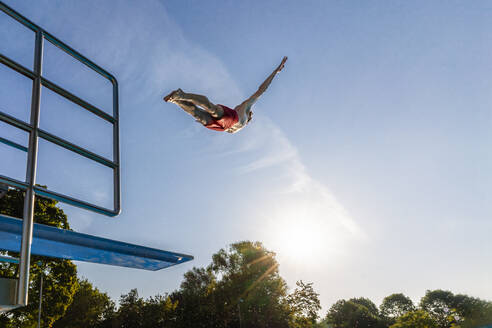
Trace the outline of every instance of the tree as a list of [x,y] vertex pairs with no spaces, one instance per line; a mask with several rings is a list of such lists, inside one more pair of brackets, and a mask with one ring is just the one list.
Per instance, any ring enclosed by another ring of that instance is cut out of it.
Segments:
[[240,316],[244,326],[259,327],[287,327],[289,311],[285,301],[287,286],[284,280],[279,276],[278,263],[273,252],[266,250],[260,242],[253,242],[245,241],[232,244],[227,252],[222,249],[212,257],[211,269],[215,275],[217,283],[217,288],[222,296],[220,299],[225,301],[227,305],[224,310],[231,312],[237,307],[237,315],[232,320],[238,323]]
[[[458,294],[453,296],[453,304],[452,302],[453,312],[455,313],[454,317],[457,323],[461,323],[467,318],[469,319],[482,317],[484,313],[490,313],[491,307],[491,303],[480,299],[461,294]],[[491,323],[491,321],[487,323]]]
[[81,327],[94,328],[100,326],[105,321],[111,318],[111,315],[114,311],[115,305],[106,293],[101,293],[96,287],[95,289],[88,280],[84,279],[84,280],[79,281],[79,288],[75,294],[72,302],[66,311],[65,315],[54,323],[53,328],[76,328]]
[[312,286],[312,283],[304,283],[303,280],[296,282],[296,288],[291,294],[287,296],[287,300],[292,312],[291,327],[298,327],[300,328],[313,327],[318,317],[318,312],[321,308],[319,298],[319,294],[315,292]]
[[107,327],[116,328],[168,328],[176,326],[176,312],[177,302],[173,302],[168,295],[157,295],[146,300],[138,296],[138,291],[133,289],[127,294],[121,296],[118,311],[112,314],[109,319],[103,320],[100,324],[95,327],[100,328]]
[[390,324],[395,323],[396,319],[411,311],[415,311],[415,307],[411,299],[407,297],[401,293],[397,293],[388,296],[384,298],[382,303],[380,307],[380,312],[382,317]]
[[[31,256],[29,295],[29,304],[25,307],[11,311],[3,320],[7,317],[7,327],[30,327],[36,323],[38,314],[40,282],[40,276],[43,275],[43,306],[41,320],[43,326],[50,326],[63,315],[71,302],[77,287],[77,274],[76,267],[71,261],[37,256]],[[57,202],[53,200],[37,197],[35,203],[34,218],[35,222],[69,230],[68,218],[58,206]],[[23,192],[11,189],[0,201],[0,213],[6,215],[14,217],[22,217],[24,199]],[[7,278],[16,278],[18,273],[18,265],[9,263],[0,263],[0,276]],[[10,254],[17,257],[17,254]]]
[[289,323],[290,309],[286,300],[287,294],[286,282],[281,278],[278,272],[278,263],[275,258],[275,253],[266,250],[261,243],[245,241],[233,244],[227,249],[222,249],[213,255],[211,264],[205,268],[195,268],[186,273],[180,289],[170,295],[172,300],[178,302],[177,313],[178,327],[241,327],[270,327],[287,328]]
[[404,314],[396,319],[396,323],[390,326],[390,328],[438,328],[439,326],[437,322],[424,310],[417,310],[415,311],[411,311]]
[[457,327],[461,328],[468,328],[485,327],[488,325],[492,324],[492,302],[486,302],[482,306],[481,310],[474,311],[464,318],[463,322]]
[[354,299],[337,301],[330,309],[325,320],[334,327],[332,328],[350,328],[383,327],[385,326],[382,320],[377,315],[378,310],[374,304],[370,300],[363,298],[356,298]]
[[348,300],[356,304],[358,304],[367,308],[370,313],[376,317],[380,316],[379,315],[379,311],[377,307],[370,299],[362,297],[358,298],[352,298]]
[[451,291],[435,290],[431,291],[429,289],[421,300],[420,304],[421,308],[429,313],[438,323],[439,327],[444,328],[450,327],[454,324],[459,325],[467,318],[480,317],[488,308],[490,303],[482,300],[465,295],[460,294],[454,295]]
[[137,290],[133,289],[127,294],[121,295],[117,312],[114,303],[106,293],[101,293],[98,289],[93,287],[91,283],[86,280],[82,280],[72,303],[68,309],[65,316],[54,323],[53,328],[65,327],[70,328],[86,327],[91,328],[166,328],[176,327],[176,312],[177,302],[172,302],[168,295],[156,295],[145,300],[139,296]]
[[118,311],[113,322],[113,326],[116,322],[116,327],[127,328],[138,328],[143,327],[144,302],[143,298],[139,297],[137,289],[132,289],[129,293],[125,295],[121,295],[119,304],[120,306]]
[[322,320],[321,321],[316,323],[317,324],[314,324],[313,328],[331,328],[331,326],[328,322],[326,318]]
[[177,312],[179,327],[189,327],[194,325],[197,327],[208,327],[216,324],[219,328],[221,325],[217,321],[219,316],[225,324],[232,320],[232,314],[224,310],[226,301],[221,299],[226,297],[217,290],[216,278],[210,268],[194,268],[184,274],[184,279],[179,290],[170,294],[172,301],[178,303]]
[[143,314],[144,319],[142,327],[147,328],[169,328],[174,326],[176,322],[176,309],[179,302],[173,302],[170,297],[166,294],[167,295],[157,295],[146,300],[144,307]]
[[420,307],[424,310],[429,313],[431,317],[435,320],[440,328],[446,328],[451,327],[453,321],[453,317],[454,297],[453,293],[449,291],[439,290],[435,290],[433,291],[427,290],[425,296],[421,299],[420,303]]

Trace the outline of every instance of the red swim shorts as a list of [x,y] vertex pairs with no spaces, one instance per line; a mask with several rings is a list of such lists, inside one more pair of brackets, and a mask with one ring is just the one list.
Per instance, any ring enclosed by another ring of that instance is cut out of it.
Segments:
[[222,107],[224,112],[222,117],[220,119],[216,119],[212,118],[212,121],[206,125],[203,125],[207,128],[218,131],[224,131],[230,128],[235,124],[238,122],[239,118],[237,113],[235,110],[223,105],[217,105]]

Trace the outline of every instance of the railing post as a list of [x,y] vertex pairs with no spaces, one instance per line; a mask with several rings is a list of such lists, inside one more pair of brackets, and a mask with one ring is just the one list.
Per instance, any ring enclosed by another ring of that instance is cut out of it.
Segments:
[[17,305],[23,306],[27,305],[28,301],[30,260],[33,229],[34,223],[34,215],[35,193],[34,188],[36,181],[37,158],[38,152],[38,134],[40,111],[41,85],[42,62],[43,52],[43,35],[41,30],[36,32],[34,63],[34,69],[35,77],[33,80],[30,123],[32,128],[29,134],[29,142],[27,164],[26,182],[28,185],[25,195],[24,202],[22,240],[21,245],[19,271],[19,281],[16,296]]

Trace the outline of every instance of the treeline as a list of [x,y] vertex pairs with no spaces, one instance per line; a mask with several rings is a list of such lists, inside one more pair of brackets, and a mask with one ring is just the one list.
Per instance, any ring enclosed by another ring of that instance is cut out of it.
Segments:
[[243,242],[234,244],[227,250],[222,250],[215,254],[213,262],[207,268],[195,268],[187,272],[179,289],[169,294],[159,295],[146,299],[140,298],[136,289],[120,297],[118,309],[106,294],[99,291],[86,280],[79,282],[79,288],[62,318],[54,322],[53,327],[88,327],[107,328],[111,327],[140,328],[163,327],[177,328],[194,327],[313,327],[316,322],[320,308],[318,296],[314,291],[311,284],[300,281],[291,293],[287,293],[287,287],[284,281],[278,274],[276,261],[272,261],[272,254],[266,251],[259,243]]
[[[28,306],[0,315],[0,328],[37,328],[40,277],[43,276],[43,307],[41,315],[41,327],[63,328],[182,328],[186,327],[217,328],[366,328],[467,328],[484,326],[492,322],[492,303],[465,295],[439,290],[427,291],[417,306],[404,294],[394,294],[385,298],[379,308],[368,298],[354,298],[334,303],[324,317],[318,317],[321,308],[318,294],[311,283],[298,281],[294,289],[289,292],[285,281],[279,274],[275,253],[265,249],[261,243],[245,241],[233,244],[213,255],[211,263],[206,267],[193,269],[185,273],[180,287],[173,292],[142,299],[135,288],[119,298],[117,305],[107,294],[100,291],[87,280],[78,278],[76,267],[71,261],[33,256],[31,267],[30,302]],[[69,229],[67,217],[54,201],[39,198],[35,205],[35,222]],[[0,213],[20,218],[22,213],[23,197],[19,191],[10,190],[6,196],[0,199]],[[0,263],[0,277],[15,278],[18,274],[18,266],[10,263]]]
[[386,328],[457,328],[492,327],[492,303],[477,298],[442,290],[428,290],[416,307],[411,299],[400,293],[393,294],[384,298],[379,308],[370,300],[366,298],[354,298],[347,300],[340,300],[332,305],[322,323],[321,327],[344,328],[363,327]]
[[[227,249],[214,254],[212,263],[205,268],[194,268],[186,273],[179,289],[169,294],[159,295],[145,299],[139,297],[137,290],[133,289],[127,294],[121,296],[118,306],[106,294],[101,292],[86,280],[75,280],[73,284],[53,292],[51,286],[58,283],[59,275],[52,275],[50,271],[45,271],[45,287],[43,296],[42,327],[64,328],[145,328],[164,327],[168,328],[195,327],[313,327],[316,322],[320,308],[319,296],[313,289],[312,284],[299,281],[293,291],[288,294],[286,284],[278,272],[278,266],[273,253],[266,250],[260,243],[240,242],[232,245]],[[16,328],[21,327],[36,327],[38,313],[37,292],[38,285],[35,278],[30,289],[30,306],[12,311],[0,318],[0,327]],[[72,271],[62,275],[65,282],[68,275],[76,278]],[[49,263],[48,267],[53,268],[59,264]]]

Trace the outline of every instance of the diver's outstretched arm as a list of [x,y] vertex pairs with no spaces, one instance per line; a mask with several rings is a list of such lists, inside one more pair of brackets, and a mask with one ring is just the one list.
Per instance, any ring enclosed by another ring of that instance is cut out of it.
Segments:
[[285,62],[289,59],[285,56],[280,64],[267,78],[260,86],[256,92],[251,96],[235,108],[240,108],[243,106],[247,106],[248,102],[250,105],[253,103],[265,92],[271,83],[273,79],[276,75],[278,73],[284,68]]
[[258,98],[265,92],[271,83],[273,79],[276,75],[278,73],[284,68],[285,62],[286,62],[288,58],[287,57],[283,57],[282,61],[280,64],[267,78],[260,86],[258,89],[251,97]]

